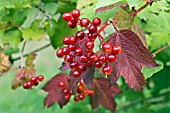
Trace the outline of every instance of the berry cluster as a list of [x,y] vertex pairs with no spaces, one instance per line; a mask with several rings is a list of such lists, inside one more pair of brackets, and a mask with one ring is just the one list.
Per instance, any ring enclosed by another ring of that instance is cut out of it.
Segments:
[[[80,100],[84,100],[84,99],[86,95],[91,96],[95,93],[93,91],[86,88],[85,87],[84,82],[82,79],[77,87],[77,94],[75,94],[74,99],[75,102],[78,102]],[[72,94],[73,96],[72,92],[73,91],[71,91],[67,88],[65,88],[65,83],[63,82],[59,82],[59,87],[63,89],[64,98],[65,100],[69,100],[71,96]]]
[[26,82],[24,82],[23,87],[25,89],[32,89],[33,86],[37,86],[39,83],[40,82],[44,81],[44,76],[42,75],[38,75],[40,76],[35,77],[37,76],[32,77]]
[[[106,75],[110,75],[112,71],[112,68],[107,64],[110,62],[114,62],[116,59],[116,55],[120,54],[121,52],[121,47],[119,46],[114,46],[107,42],[103,41],[103,37],[100,34],[104,27],[100,27],[101,23],[101,22],[100,18],[94,18],[91,22],[89,19],[85,18],[80,19],[79,17],[80,15],[80,11],[76,9],[74,9],[71,13],[67,12],[62,15],[63,20],[67,21],[68,22],[68,26],[72,29],[79,25],[82,29],[75,34],[75,36],[65,36],[62,41],[65,45],[63,48],[59,48],[56,52],[56,55],[60,58],[64,57],[64,61],[68,63],[71,70],[70,73],[72,74],[69,74],[73,76],[76,78],[80,77],[82,73],[83,73],[87,70],[86,69],[91,67],[94,66],[97,68],[102,68],[103,73]],[[93,92],[85,88],[80,81],[80,85],[78,85],[77,90],[78,96],[75,96],[74,99],[75,101],[82,100],[84,99],[84,95],[86,94],[91,95]],[[101,55],[96,54],[93,50],[94,46],[95,46],[94,42],[97,38],[99,39],[101,43],[101,47],[98,48],[102,51]],[[64,89],[64,92],[67,92],[65,96],[66,96],[65,99],[69,99],[69,98],[71,94],[67,90],[69,89]],[[83,31],[87,31],[86,33]]]

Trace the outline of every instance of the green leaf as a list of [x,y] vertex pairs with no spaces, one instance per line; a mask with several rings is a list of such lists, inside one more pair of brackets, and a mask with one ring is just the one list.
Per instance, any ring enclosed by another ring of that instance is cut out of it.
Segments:
[[131,28],[133,21],[130,15],[128,14],[130,13],[128,13],[124,10],[122,8],[118,8],[120,9],[116,10],[115,14],[113,18],[113,21],[118,28],[120,29],[124,29]]
[[16,30],[10,30],[12,31],[7,31],[4,35],[3,39],[1,40],[3,40],[3,44],[10,44],[10,46],[13,46],[11,47],[16,48],[21,41],[21,35],[20,31]]
[[51,43],[54,48],[58,48],[58,47],[62,46],[62,42],[61,44],[63,38],[66,36],[68,36],[75,35],[77,31],[77,28],[73,29],[71,29],[67,26],[67,22],[65,22],[60,16],[60,19],[59,19],[55,29],[55,32],[53,36],[49,38],[51,38]]
[[4,33],[1,29],[0,32],[0,47],[4,48],[2,47],[4,47],[3,44],[3,39]]
[[114,4],[119,2],[123,0],[98,0],[97,4],[95,8],[95,9],[106,6]]
[[170,25],[169,27],[170,23],[170,20],[169,22],[170,18],[170,13],[164,12],[162,12],[158,15],[154,14],[150,14],[150,17],[147,23],[149,23],[145,25],[143,29],[148,32],[154,32],[165,33],[169,34],[170,32],[169,33],[170,29]]
[[164,68],[162,67],[164,67],[162,62],[157,60],[156,63],[160,65],[160,66],[154,68],[150,68],[142,67],[142,70],[141,70],[144,75],[145,79],[150,78],[153,74],[158,72]]
[[144,97],[144,96],[142,92],[137,92],[132,89],[130,89],[126,90],[124,93],[123,91],[122,97],[123,95],[126,99],[126,101],[133,101],[141,99],[145,98]]
[[22,33],[22,35],[25,41],[27,41],[31,39],[35,40],[39,40],[45,38],[45,35],[44,30],[40,29],[36,29],[26,28],[21,31]]
[[95,5],[97,2],[97,0],[89,0],[83,1],[85,0],[78,0],[77,3],[77,9],[81,10],[88,7]]
[[0,3],[0,10],[4,9],[5,8],[10,8],[14,7],[11,3],[10,1],[6,0],[1,0]]
[[33,63],[36,58],[36,54],[29,54],[26,58],[25,64],[26,68],[33,69],[34,69],[34,65],[35,67],[34,63]]
[[47,11],[51,14],[55,14],[55,13],[57,10],[57,4],[55,3],[47,3],[49,4],[45,4],[45,7]]
[[162,33],[153,32],[150,36],[151,37],[151,41],[150,45],[149,45],[151,50],[155,50],[160,48],[165,45],[170,45],[170,34]]
[[127,2],[131,8],[135,6],[138,6],[141,2],[142,4],[142,0],[127,0]]
[[45,34],[46,35],[43,28],[40,26],[41,21],[39,20],[37,20],[33,22],[30,28],[26,28],[22,29],[21,33],[22,31],[22,35],[25,41],[32,39],[35,40],[39,40],[45,38]]
[[74,9],[76,8],[76,3],[73,3],[65,1],[66,2],[62,1],[64,2],[59,1],[58,3],[57,12],[62,13],[69,12]]

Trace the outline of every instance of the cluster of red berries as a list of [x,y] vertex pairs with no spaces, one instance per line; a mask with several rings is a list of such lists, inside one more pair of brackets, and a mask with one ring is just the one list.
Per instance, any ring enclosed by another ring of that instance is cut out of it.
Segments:
[[36,76],[31,77],[28,81],[24,82],[23,87],[25,89],[32,89],[33,86],[37,86],[39,83],[40,82],[44,81],[44,76],[43,75],[39,75],[39,76],[36,77]]
[[[91,96],[95,93],[93,91],[86,88],[85,89],[84,81],[82,80],[80,80],[80,82],[78,86],[77,87],[77,94],[75,94],[74,99],[75,102],[78,102],[80,100],[84,100],[84,99],[86,95]],[[63,89],[64,98],[65,100],[69,100],[72,94],[72,90],[71,92],[68,88],[65,88],[65,83],[63,82],[59,82],[59,87]]]

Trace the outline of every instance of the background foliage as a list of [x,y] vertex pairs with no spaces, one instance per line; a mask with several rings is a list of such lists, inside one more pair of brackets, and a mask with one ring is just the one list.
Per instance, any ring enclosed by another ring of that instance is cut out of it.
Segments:
[[[60,110],[58,104],[56,104],[50,108],[43,108],[43,100],[46,95],[41,89],[49,79],[53,77],[56,73],[60,72],[59,68],[61,65],[61,60],[56,58],[55,53],[55,49],[62,46],[62,38],[66,35],[70,35],[75,33],[77,29],[70,30],[65,22],[61,19],[61,15],[66,11],[70,11],[75,8],[81,10],[81,18],[86,17],[90,19],[90,20],[95,17],[100,17],[103,22],[112,17],[118,11],[117,7],[101,12],[97,9],[106,6],[111,6],[117,3],[121,3],[127,1],[130,7],[141,7],[145,2],[141,0],[124,0],[56,0],[0,0],[0,53],[8,54],[11,64],[11,68],[16,67],[21,65],[20,61],[20,57],[24,42],[26,41],[25,49],[22,54],[26,54],[45,46],[46,48],[37,52],[38,56],[34,63],[35,63],[36,75],[43,74],[45,77],[45,82],[41,84],[33,90],[27,92],[25,89],[19,88],[15,91],[11,89],[11,83],[17,70],[11,71],[4,74],[0,79],[0,92],[1,90],[0,99],[0,113],[33,113],[31,112],[40,113],[68,113],[72,112],[77,113],[110,113],[102,107],[98,108],[91,112],[91,107],[87,98],[83,101],[76,103],[72,100],[64,109]],[[160,65],[160,67],[149,69],[143,68],[142,70],[147,80],[147,87],[141,92],[135,92],[131,89],[125,90],[126,86],[122,77],[118,82],[124,92],[123,94],[115,96],[117,104],[117,112],[122,113],[144,113],[170,113],[170,49],[166,49],[156,55],[156,59]],[[135,22],[141,27],[145,34],[148,48],[152,52],[154,52],[165,45],[170,46],[170,0],[162,0],[153,3],[138,14],[135,18]],[[108,36],[114,31],[109,26],[106,30]],[[123,20],[123,25],[128,26],[129,22]],[[100,13],[95,14],[96,10]],[[131,11],[128,7],[127,11]],[[127,19],[120,16],[124,19]]]

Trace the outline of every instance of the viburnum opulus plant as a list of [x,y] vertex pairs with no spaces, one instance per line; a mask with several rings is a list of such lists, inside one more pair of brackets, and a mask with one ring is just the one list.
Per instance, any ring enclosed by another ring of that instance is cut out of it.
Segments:
[[[59,59],[63,58],[64,60],[62,64],[61,71],[71,70],[69,74],[59,73],[49,81],[43,89],[49,93],[45,99],[44,104],[48,107],[52,105],[57,101],[61,107],[66,104],[71,98],[73,95],[75,103],[82,100],[88,95],[93,109],[99,106],[100,104],[107,109],[114,112],[116,104],[113,99],[113,95],[121,93],[121,91],[119,87],[116,83],[121,74],[124,77],[125,81],[128,85],[127,88],[132,88],[136,91],[141,91],[144,86],[146,85],[144,77],[140,70],[141,70],[142,66],[145,66],[149,68],[158,66],[149,50],[144,46],[142,42],[139,38],[132,30],[126,29],[119,30],[116,25],[114,19],[109,19],[105,22],[102,22],[100,18],[97,17],[92,19],[92,22],[87,18],[80,18],[80,10],[75,9],[70,12],[66,12],[62,15],[62,19],[67,22],[68,28],[73,29],[78,26],[81,28],[75,35],[63,37],[62,43],[64,44],[64,47],[60,48],[56,51],[56,55]],[[100,34],[108,25],[112,25],[115,30],[114,34],[110,35],[108,39]],[[95,71],[99,73],[102,77],[95,77],[94,75]],[[95,45],[95,40],[99,40],[101,44]],[[98,48],[97,52],[93,51],[96,45]],[[55,90],[51,87],[49,86],[55,86]]]
[[[63,62],[59,64],[60,69],[54,69],[54,72],[61,71],[51,78],[42,89],[48,93],[44,100],[44,106],[50,107],[57,102],[61,108],[70,101],[74,103],[89,99],[92,109],[94,109],[101,105],[108,110],[114,112],[116,108],[115,95],[123,95],[123,99],[128,100],[127,93],[130,89],[134,90],[129,94],[136,93],[135,91],[141,91],[146,86],[145,90],[152,89],[149,94],[157,98],[156,94],[162,91],[162,85],[157,88],[151,86],[158,86],[160,82],[165,81],[166,77],[162,77],[161,80],[149,77],[163,68],[161,63],[155,61],[154,57],[159,60],[155,55],[166,48],[170,48],[170,46],[161,47],[169,44],[169,28],[168,23],[169,17],[169,4],[168,0],[162,0],[160,6],[146,7],[160,0],[131,0],[57,0],[19,0],[4,0],[0,5],[0,76],[11,70],[18,70],[12,82],[12,89],[16,89],[20,86],[24,89],[30,91],[36,88],[37,85],[43,85],[43,81],[51,77],[49,72],[47,72],[52,67],[50,63],[51,55],[45,58],[44,62],[50,64],[49,68],[46,68],[47,65],[41,65],[41,67],[34,65],[34,61],[37,55],[35,53],[48,47],[51,46],[55,49],[58,49],[52,52],[57,60]],[[24,52],[24,48],[30,44],[26,42],[44,39],[48,42],[48,44],[28,53]],[[148,91],[142,93],[142,101],[134,96],[134,101],[122,107],[117,107],[121,109],[139,103],[143,104],[142,109],[143,111],[143,106],[148,107],[149,103],[158,103],[151,101],[145,101],[153,98],[147,97]],[[20,60],[20,63],[18,67],[10,67],[16,60]],[[141,16],[140,12],[147,7],[145,14]],[[19,57],[13,58],[13,54],[20,53]],[[167,71],[168,69],[169,62],[164,62]],[[42,75],[42,67],[46,69],[46,73]],[[157,50],[156,52],[152,53],[148,50]],[[149,82],[147,84],[146,82],[147,77]],[[142,30],[138,24],[141,24]],[[47,55],[39,53],[43,56]],[[167,52],[166,56],[170,56]],[[169,85],[165,84],[166,89],[168,85]],[[161,100],[160,103],[165,102]],[[147,36],[147,42],[145,36]]]

